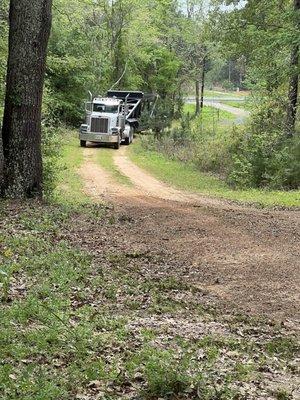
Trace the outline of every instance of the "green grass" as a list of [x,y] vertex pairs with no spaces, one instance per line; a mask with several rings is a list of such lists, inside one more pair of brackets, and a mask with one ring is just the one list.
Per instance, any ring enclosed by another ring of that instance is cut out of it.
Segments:
[[202,173],[190,164],[185,164],[179,161],[171,160],[156,152],[147,150],[143,148],[140,142],[136,142],[130,149],[130,154],[133,161],[139,166],[147,170],[159,179],[177,188],[199,193],[205,195],[213,196],[231,200],[254,204],[265,207],[281,206],[288,207],[300,207],[300,191],[267,191],[255,189],[241,190],[235,190],[230,188],[226,183],[214,176],[208,174]]
[[59,171],[57,185],[53,195],[54,200],[59,203],[70,204],[77,204],[90,203],[91,201],[89,197],[84,192],[84,183],[78,173],[78,171],[83,162],[83,150],[79,145],[79,141],[75,133],[69,131],[63,143],[61,158],[58,167]]
[[[214,120],[215,122],[219,121],[221,122],[225,120],[233,120],[237,118],[231,113],[223,110],[220,110],[213,107],[208,106],[204,106],[202,111],[201,113],[197,118],[197,120],[201,120],[204,124],[212,124]],[[185,104],[184,107],[184,113],[189,113],[192,117],[195,113],[195,108],[196,108],[195,104]]]
[[131,180],[120,171],[115,164],[113,158],[115,154],[116,150],[109,148],[101,147],[103,148],[95,148],[95,156],[97,161],[100,165],[103,168],[110,174],[115,181],[121,184],[129,186],[133,186]]
[[[88,216],[59,205],[48,205],[30,202],[21,205],[0,202],[1,221],[0,226],[0,305],[1,322],[0,339],[0,398],[4,400],[64,400],[94,398],[101,393],[100,399],[117,400],[130,391],[138,398],[146,400],[158,398],[171,399],[182,398],[188,393],[189,398],[217,399],[230,400],[240,396],[236,391],[246,382],[258,382],[262,368],[284,372],[299,349],[295,339],[286,333],[274,332],[257,320],[253,331],[250,320],[239,322],[232,318],[230,328],[225,326],[225,335],[210,334],[197,338],[186,336],[185,328],[180,329],[181,321],[203,323],[203,327],[215,320],[220,327],[225,323],[221,314],[214,309],[212,313],[202,305],[200,318],[198,300],[191,301],[191,288],[180,279],[169,276],[169,272],[160,275],[147,273],[146,278],[141,269],[143,259],[149,265],[162,262],[145,253],[126,253],[115,250],[112,254],[113,242],[103,243],[100,253],[87,249],[86,241],[100,233],[98,227],[108,222],[109,218],[102,206],[85,205],[92,210]],[[151,327],[135,320],[140,317],[151,322]],[[229,334],[231,329],[243,332],[243,336]],[[268,340],[261,340],[258,336],[266,337],[266,329]],[[80,232],[79,236],[69,232]],[[179,324],[174,331],[174,323]],[[129,325],[135,322],[135,328]]]
[[[205,124],[211,124],[215,121],[216,122],[220,121],[221,122],[225,120],[235,120],[236,116],[229,112],[222,110],[217,109],[213,107],[208,106],[204,106],[202,111],[201,113],[197,118],[198,122],[200,120]],[[195,113],[196,104],[195,106],[195,104],[185,104],[183,110],[185,114],[189,113],[192,117]]]
[[245,109],[246,102],[244,101],[231,101],[224,100],[220,101],[220,103],[231,106],[232,107],[243,109]]
[[232,107],[238,108],[246,110],[251,110],[251,107],[248,101],[233,101],[221,100],[220,103],[231,106]]
[[[100,355],[97,359],[91,358],[90,353],[94,347],[95,355],[100,344],[97,339],[91,340],[92,325],[82,322],[92,314],[92,308],[74,308],[75,299],[84,301],[86,280],[92,271],[92,257],[62,241],[55,243],[48,234],[44,237],[36,232],[38,219],[31,213],[32,229],[12,235],[8,226],[5,238],[1,232],[0,243],[7,250],[0,255],[2,276],[9,277],[5,295],[1,297],[1,313],[0,352],[1,356],[0,377],[0,399],[45,399],[50,400],[75,398],[77,390],[84,382],[98,378],[105,373],[105,367]],[[13,289],[18,283],[21,276],[25,289],[18,295],[13,295]],[[73,324],[76,319],[79,323]]]
[[204,93],[204,97],[209,98],[222,98],[227,97],[240,99],[239,98],[247,97],[248,96],[248,92],[237,92],[235,91],[225,92],[210,90],[205,90]]

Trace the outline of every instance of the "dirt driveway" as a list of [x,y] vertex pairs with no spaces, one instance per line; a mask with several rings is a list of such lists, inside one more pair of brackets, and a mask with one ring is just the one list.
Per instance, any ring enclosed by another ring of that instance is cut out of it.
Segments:
[[[110,174],[96,163],[96,153],[103,151],[100,147],[84,148],[85,161],[80,171],[85,183],[85,191],[96,201],[106,201],[113,204],[118,216],[131,222],[119,227],[117,234],[113,229],[106,234],[113,236],[118,235],[121,250],[151,255],[159,261],[147,267],[147,272],[158,279],[163,276],[173,276],[180,279],[201,291],[203,301],[226,309],[283,321],[290,320],[294,327],[299,323],[300,295],[300,213],[296,211],[279,211],[261,210],[177,190],[159,181],[132,163],[128,156],[126,147],[114,152],[114,162],[118,169],[132,181],[132,187],[116,183]],[[90,246],[99,246],[96,239],[90,242]]]

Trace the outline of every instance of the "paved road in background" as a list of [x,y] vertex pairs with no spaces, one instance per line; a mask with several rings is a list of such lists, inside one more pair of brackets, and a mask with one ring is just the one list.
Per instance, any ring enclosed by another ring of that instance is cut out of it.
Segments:
[[[245,110],[242,108],[233,107],[229,105],[221,103],[220,101],[241,101],[241,102],[245,100],[245,98],[243,97],[237,99],[237,98],[224,97],[222,98],[204,98],[204,105],[216,108],[221,110],[226,111],[231,113],[237,117],[236,122],[237,123],[243,123],[245,120],[250,114],[250,112]],[[191,104],[195,104],[196,100],[195,97],[190,97],[185,99],[186,103]]]

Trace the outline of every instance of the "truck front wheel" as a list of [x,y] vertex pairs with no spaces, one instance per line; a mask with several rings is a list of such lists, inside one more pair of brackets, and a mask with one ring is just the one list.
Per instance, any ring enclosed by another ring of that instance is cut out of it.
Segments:
[[130,127],[129,135],[128,138],[125,138],[125,145],[128,145],[132,143],[133,139],[133,127]]
[[86,147],[86,141],[84,140],[80,140],[80,146],[82,147]]

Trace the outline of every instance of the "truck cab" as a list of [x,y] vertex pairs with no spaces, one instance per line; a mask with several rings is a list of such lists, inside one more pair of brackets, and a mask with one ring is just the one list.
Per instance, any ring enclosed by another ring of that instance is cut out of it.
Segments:
[[112,144],[114,148],[118,149],[122,140],[126,142],[132,142],[133,133],[130,126],[126,126],[126,108],[123,100],[113,97],[96,97],[90,102],[86,102],[86,123],[81,125],[79,136],[81,146],[85,147],[87,141],[97,143]]

